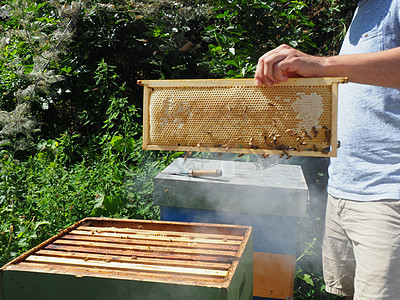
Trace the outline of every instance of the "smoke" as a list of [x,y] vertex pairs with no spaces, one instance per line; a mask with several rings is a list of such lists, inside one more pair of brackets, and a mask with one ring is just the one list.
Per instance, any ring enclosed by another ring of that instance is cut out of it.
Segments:
[[194,158],[179,158],[163,172],[186,172],[193,169],[221,169],[224,175],[219,178],[193,178],[185,176],[167,175],[161,173],[154,179],[154,201],[161,206],[162,219],[170,221],[178,221],[208,223],[220,223],[246,225],[253,226],[254,244],[254,252],[260,252],[294,255],[298,258],[297,265],[301,265],[302,269],[311,267],[315,270],[322,270],[320,249],[322,239],[326,200],[326,192],[327,170],[329,159],[325,158],[304,157],[280,158],[275,155],[265,158],[260,155],[246,155],[240,158],[232,154],[203,154]]

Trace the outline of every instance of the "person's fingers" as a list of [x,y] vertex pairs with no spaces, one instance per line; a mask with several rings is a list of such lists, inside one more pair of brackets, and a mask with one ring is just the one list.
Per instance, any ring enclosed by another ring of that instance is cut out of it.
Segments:
[[268,53],[266,53],[266,54],[259,58],[256,70],[255,79],[256,86],[257,85],[261,85],[265,84],[267,85],[271,85],[274,83],[268,79],[268,76],[265,76],[265,70],[266,66],[264,62],[264,60]]
[[273,50],[269,51],[259,58],[256,70],[255,79],[255,83],[258,85],[266,84],[270,86],[279,83],[288,79],[287,66],[288,65],[284,63],[294,54],[295,49],[294,49],[287,45],[281,45]]
[[284,61],[287,57],[287,53],[278,52],[274,52],[276,53],[271,53],[268,57],[264,59],[264,76],[270,81],[274,83],[279,83],[284,79],[283,76],[283,71],[280,67],[280,62]]

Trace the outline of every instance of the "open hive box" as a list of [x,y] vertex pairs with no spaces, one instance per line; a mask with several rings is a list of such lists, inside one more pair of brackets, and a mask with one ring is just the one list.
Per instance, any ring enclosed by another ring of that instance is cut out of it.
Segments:
[[308,78],[292,79],[271,87],[265,86],[255,86],[253,79],[184,80],[139,80],[137,84],[144,85],[144,125],[143,148],[149,150],[195,151],[266,154],[275,154],[307,156],[336,156],[337,142],[337,97],[338,83],[346,83],[346,78]]
[[218,225],[194,223],[89,218],[81,221],[2,267],[0,271],[0,296],[2,300],[36,299],[40,300],[51,299],[69,300],[86,299],[124,299],[193,299],[252,299],[252,228],[246,226]]

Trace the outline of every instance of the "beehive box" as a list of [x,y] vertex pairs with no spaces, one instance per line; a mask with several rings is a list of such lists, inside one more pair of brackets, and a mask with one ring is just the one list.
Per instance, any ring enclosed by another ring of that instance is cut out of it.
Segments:
[[144,85],[144,125],[143,148],[149,150],[193,151],[272,154],[307,156],[336,156],[337,144],[337,96],[338,84],[346,82],[345,78],[307,78],[293,79],[271,87],[265,86],[255,86],[253,79],[186,80],[139,80],[137,84]]
[[[178,158],[154,178],[154,203],[163,207],[180,207],[221,211],[232,211],[252,214],[288,216],[293,217],[302,217],[306,215],[309,193],[306,181],[303,175],[301,167],[297,165],[279,164],[266,169],[260,169],[256,163],[235,161],[223,161],[208,159]],[[179,174],[182,170],[186,171],[191,169],[222,169],[222,176],[217,178],[207,177],[176,176],[170,174]],[[237,223],[241,220],[232,220]]]
[[65,300],[94,299],[98,300],[161,299],[227,299],[252,299],[252,228],[247,226],[153,221],[89,218],[81,221],[2,267],[0,271],[0,300],[39,300],[54,299]]

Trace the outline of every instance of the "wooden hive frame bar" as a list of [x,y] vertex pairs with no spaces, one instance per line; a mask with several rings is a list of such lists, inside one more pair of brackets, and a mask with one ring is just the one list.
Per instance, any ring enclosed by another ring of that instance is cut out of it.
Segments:
[[337,156],[337,108],[338,84],[347,82],[347,78],[335,77],[333,78],[292,78],[287,81],[271,87],[263,86],[255,86],[253,79],[204,79],[182,80],[139,80],[138,84],[144,86],[143,137],[143,150],[193,151],[217,152],[270,155],[269,154],[308,156]]

